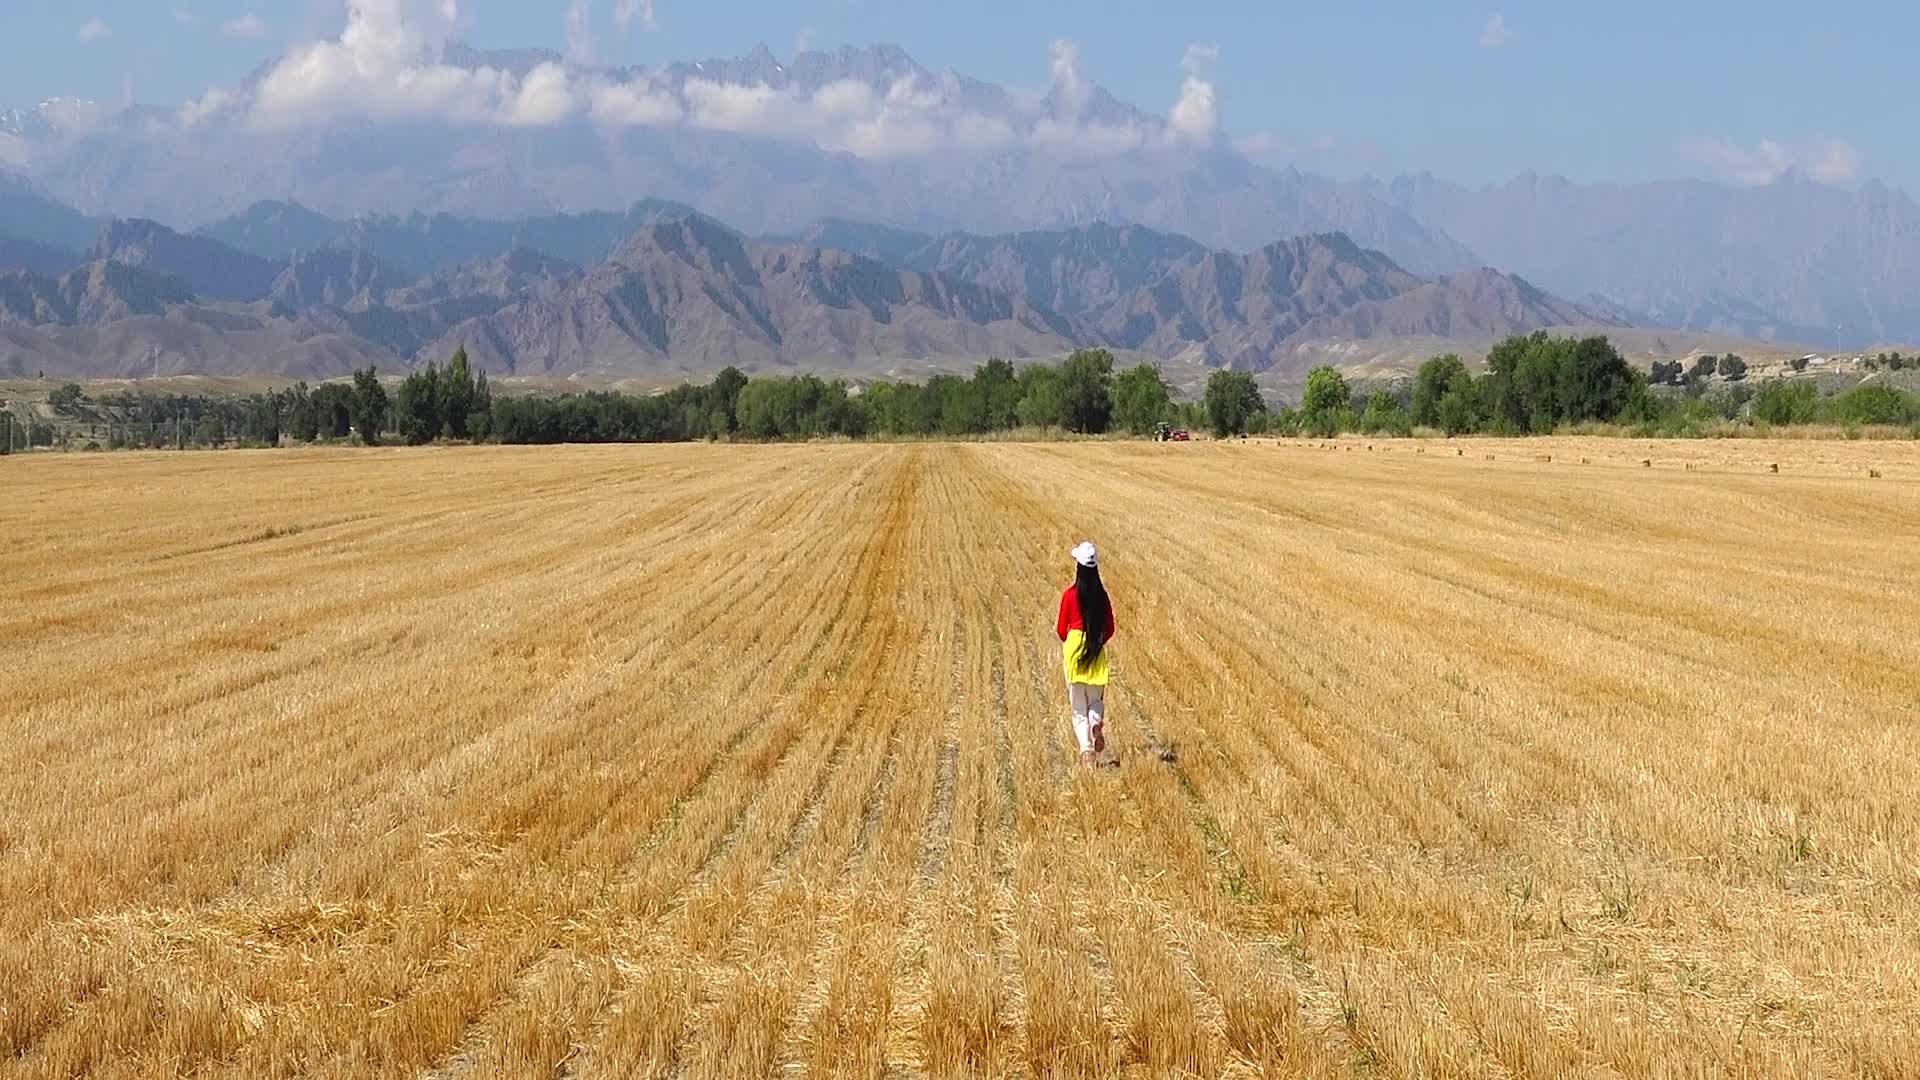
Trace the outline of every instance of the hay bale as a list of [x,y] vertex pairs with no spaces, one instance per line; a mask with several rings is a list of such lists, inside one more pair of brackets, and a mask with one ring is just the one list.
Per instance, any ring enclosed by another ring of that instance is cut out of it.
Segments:
[[1777,474],[1779,471],[1779,465],[1776,463],[1770,463],[1768,467],[1770,472]]

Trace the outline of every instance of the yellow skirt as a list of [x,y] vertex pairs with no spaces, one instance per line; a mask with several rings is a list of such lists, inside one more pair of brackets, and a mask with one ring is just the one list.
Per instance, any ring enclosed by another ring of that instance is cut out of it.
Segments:
[[1083,667],[1076,664],[1086,635],[1082,629],[1071,629],[1062,645],[1063,669],[1068,683],[1098,686],[1106,686],[1109,679],[1109,659],[1110,643],[1091,664]]

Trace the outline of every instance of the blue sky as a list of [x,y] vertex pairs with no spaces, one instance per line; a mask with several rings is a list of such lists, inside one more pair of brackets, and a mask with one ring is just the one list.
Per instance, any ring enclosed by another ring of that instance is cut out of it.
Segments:
[[[1045,0],[1041,2],[893,0],[656,0],[652,22],[615,26],[615,0],[594,4],[591,41],[598,60],[638,64],[744,53],[761,41],[785,57],[801,46],[898,42],[925,64],[1024,88],[1047,85],[1049,43],[1062,37],[1078,44],[1082,74],[1142,108],[1163,113],[1180,94],[1182,56],[1191,44],[1218,46],[1213,73],[1224,129],[1269,160],[1342,175],[1425,170],[1470,183],[1497,181],[1528,169],[1590,181],[1702,176],[1755,184],[1794,164],[1838,183],[1871,177],[1920,191],[1920,154],[1909,106],[1920,77],[1905,51],[1920,29],[1920,6],[1842,2],[1822,5],[1691,0],[1617,0],[1608,4],[1420,2],[1382,3]],[[346,0],[14,0],[0,54],[0,105],[28,105],[53,95],[173,105],[229,83],[298,42],[337,34]],[[461,32],[477,45],[565,45],[567,4],[559,0],[460,0]]]

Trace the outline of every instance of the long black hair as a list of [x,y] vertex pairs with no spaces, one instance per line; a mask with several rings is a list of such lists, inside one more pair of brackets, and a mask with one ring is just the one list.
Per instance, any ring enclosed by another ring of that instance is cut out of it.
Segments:
[[1110,601],[1096,566],[1076,565],[1076,595],[1082,622],[1084,637],[1077,665],[1084,669],[1097,661],[1111,632],[1112,620]]

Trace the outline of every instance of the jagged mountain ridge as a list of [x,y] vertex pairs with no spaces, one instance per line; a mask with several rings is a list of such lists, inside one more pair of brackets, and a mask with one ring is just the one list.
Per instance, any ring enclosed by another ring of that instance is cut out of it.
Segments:
[[1080,335],[1074,324],[1013,294],[938,273],[900,269],[856,255],[822,248],[754,244],[706,219],[694,217],[643,228],[607,261],[555,295],[525,299],[455,328],[436,346],[439,352],[464,344],[482,367],[514,373],[709,370],[731,363],[752,369],[820,367],[840,369],[941,356],[1042,356],[1068,349]]
[[[847,221],[826,222],[802,235],[871,249],[883,259],[794,238],[755,241],[710,218],[652,203],[616,216],[566,216],[515,226],[448,218],[423,231],[416,222],[339,222],[285,203],[251,209],[234,227],[185,236],[149,220],[103,226],[94,264],[175,284],[161,299],[119,309],[104,301],[94,309],[307,341],[352,343],[345,351],[277,350],[287,362],[385,354],[399,365],[436,357],[464,344],[482,367],[502,373],[634,375],[708,371],[729,363],[756,369],[888,370],[932,362],[1049,356],[1083,346],[1109,347],[1186,363],[1263,370],[1297,355],[1314,335],[1362,340],[1389,334],[1444,336],[1452,326],[1489,334],[1554,325],[1605,325],[1609,319],[1489,270],[1428,282],[1338,233],[1301,237],[1240,255],[1137,226],[1104,225],[998,236],[924,236]],[[355,244],[376,240],[416,266],[495,238],[534,237],[611,253],[586,267],[525,246],[416,277],[363,247],[318,247],[277,262],[226,246],[221,234],[241,234],[262,251],[323,239]],[[57,304],[12,304],[15,324],[72,325]],[[592,237],[592,225],[648,221],[619,240]],[[137,371],[154,362],[150,348],[99,362]]]

